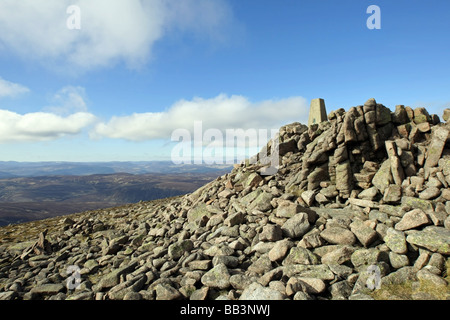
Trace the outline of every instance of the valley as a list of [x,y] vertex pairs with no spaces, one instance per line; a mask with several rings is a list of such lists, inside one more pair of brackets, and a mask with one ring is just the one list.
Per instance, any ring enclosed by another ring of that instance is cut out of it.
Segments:
[[150,173],[141,174],[121,173],[81,175],[55,175],[31,177],[0,178],[0,226],[25,222],[86,211],[111,207],[125,204],[170,197],[185,194],[193,191],[208,182],[216,178],[229,170],[206,170],[206,172]]

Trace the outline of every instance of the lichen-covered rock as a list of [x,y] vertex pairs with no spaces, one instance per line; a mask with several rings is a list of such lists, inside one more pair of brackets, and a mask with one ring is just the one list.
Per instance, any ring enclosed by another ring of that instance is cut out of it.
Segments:
[[418,246],[423,247],[433,252],[436,252],[447,255],[450,255],[450,230],[435,226],[429,226],[420,231],[412,233],[407,236],[406,241],[410,243]]

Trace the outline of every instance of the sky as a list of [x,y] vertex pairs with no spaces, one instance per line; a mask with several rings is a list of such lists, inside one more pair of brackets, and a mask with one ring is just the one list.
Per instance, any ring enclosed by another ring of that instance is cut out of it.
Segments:
[[[371,97],[393,110],[399,104],[423,108],[442,117],[443,109],[450,107],[450,2],[446,0],[339,0],[10,0],[0,0],[0,161],[144,161],[173,159],[174,151],[191,144],[189,137],[203,137],[203,147],[227,143],[227,130],[252,130],[260,135],[253,141],[249,141],[246,150],[235,148],[235,157],[248,156],[262,146],[272,133],[283,125],[297,121],[307,124],[310,100],[323,97],[328,111],[360,105]],[[374,4],[378,10],[367,10]],[[204,156],[194,152],[190,156]]]

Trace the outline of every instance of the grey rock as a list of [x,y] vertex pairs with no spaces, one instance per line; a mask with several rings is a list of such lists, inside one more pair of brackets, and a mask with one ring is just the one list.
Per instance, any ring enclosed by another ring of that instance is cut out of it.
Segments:
[[302,236],[307,232],[310,227],[310,225],[308,219],[308,214],[303,212],[297,214],[291,218],[286,221],[282,226],[281,228],[284,236],[291,238],[298,238]]
[[387,253],[381,251],[375,248],[370,248],[368,249],[361,249],[355,250],[351,257],[351,261],[354,267],[356,268],[360,268],[361,266],[365,266],[374,265],[382,261],[388,261],[388,257]]
[[348,298],[351,294],[352,290],[352,286],[345,280],[341,281],[340,281],[333,284],[329,287],[329,291],[332,296],[332,299],[336,300],[339,299],[348,299]]
[[256,282],[253,282],[251,285],[244,289],[241,296],[240,296],[239,300],[283,300],[285,296],[278,291],[267,287],[263,287],[263,286]]
[[138,261],[134,261],[134,262],[124,266],[118,268],[113,270],[101,278],[100,282],[98,283],[97,288],[98,291],[102,291],[104,289],[111,288],[119,284],[121,274],[122,275],[128,273],[133,270],[136,266]]
[[54,295],[65,290],[66,289],[64,285],[62,284],[52,284],[48,283],[50,284],[44,284],[37,286],[33,287],[31,290],[32,294],[33,293],[45,295]]
[[307,206],[312,206],[314,202],[316,193],[316,191],[312,190],[309,190],[302,192],[301,197],[303,199]]
[[273,248],[269,251],[268,256],[271,261],[278,261],[283,260],[288,252],[294,245],[289,239],[285,239],[276,242]]
[[367,247],[375,241],[378,237],[378,236],[377,232],[368,226],[363,222],[358,220],[354,220],[350,225],[351,232],[352,232],[361,243],[364,247]]
[[406,238],[404,232],[397,230],[393,228],[388,228],[384,240],[387,246],[394,252],[398,254],[403,254],[407,253],[407,247]]
[[323,280],[315,278],[299,277],[291,277],[288,281],[286,285],[286,292],[288,295],[292,295],[299,291],[304,292],[308,294],[319,294],[325,291],[326,285]]
[[438,197],[441,193],[440,189],[436,187],[428,187],[423,191],[419,193],[419,198],[421,199],[428,200],[433,199]]
[[406,266],[394,272],[392,272],[388,275],[384,277],[382,277],[381,282],[381,286],[386,285],[394,285],[403,284],[412,281],[416,281],[417,279],[416,275],[416,271],[413,267],[407,266]]
[[389,158],[382,163],[382,164],[380,168],[375,175],[372,180],[372,183],[383,195],[388,186],[394,182],[391,171],[391,164]]
[[398,203],[401,201],[402,193],[402,189],[400,185],[389,185],[385,191],[383,199],[384,202],[389,203]]
[[334,274],[326,264],[312,265],[308,265],[294,264],[290,265],[283,266],[283,274],[288,277],[291,277],[295,275],[302,277],[317,278],[326,281],[334,280],[335,276]]
[[202,284],[208,287],[223,289],[229,288],[230,284],[230,275],[226,266],[222,263],[221,263],[211,269],[202,276],[201,280]]
[[178,260],[184,253],[189,252],[193,249],[194,244],[193,243],[190,239],[186,239],[172,244],[168,247],[168,253],[170,258],[176,260]]
[[403,254],[398,254],[394,252],[389,252],[389,258],[390,264],[393,268],[398,269],[409,265],[409,261],[408,256],[407,256]]
[[446,280],[426,270],[423,269],[418,271],[416,275],[418,280],[423,281],[421,282],[426,282],[430,283],[433,287],[441,288],[445,289],[448,284]]
[[309,250],[301,247],[294,247],[292,248],[291,248],[289,253],[287,257],[283,260],[283,265],[292,264],[300,264],[304,265],[319,264],[320,260],[318,256],[317,256]]
[[415,209],[406,213],[405,213],[401,220],[395,225],[395,229],[398,230],[402,231],[411,229],[419,227],[430,223],[430,221],[427,215],[420,209]]
[[266,273],[272,269],[273,268],[272,263],[267,254],[265,254],[261,256],[248,267],[248,271],[254,273],[262,275],[262,274]]
[[350,230],[340,227],[330,227],[332,228],[327,228],[323,231],[319,235],[328,242],[334,244],[352,245],[355,243],[356,239],[354,235]]
[[339,265],[347,262],[351,260],[351,257],[356,248],[353,247],[344,245],[344,246],[325,254],[321,259],[322,263],[329,265],[333,265],[337,264]]
[[190,295],[189,299],[192,300],[206,300],[209,291],[209,287],[203,287],[201,288],[196,290]]
[[441,157],[442,152],[445,146],[446,141],[449,135],[449,130],[444,127],[439,127],[433,132],[430,146],[428,148],[427,153],[427,157],[424,166],[425,168],[429,168],[433,167],[437,165]]
[[358,194],[358,198],[365,200],[373,200],[377,197],[378,193],[378,189],[375,187],[371,187],[369,188],[364,190]]
[[409,234],[406,239],[407,242],[418,246],[423,247],[433,252],[437,252],[446,255],[450,255],[450,230],[441,227],[433,226],[429,226],[420,231]]
[[279,200],[278,202],[278,206],[275,212],[276,216],[284,218],[290,218],[297,214],[297,213],[301,212],[301,206],[291,201],[287,200]]
[[166,283],[160,283],[155,286],[156,296],[156,300],[176,300],[181,299],[182,296],[180,292],[176,289],[170,285]]
[[229,226],[230,227],[244,223],[245,219],[245,215],[243,213],[239,212],[232,214],[225,219],[224,224],[225,226]]
[[262,241],[277,241],[282,239],[282,230],[280,226],[278,225],[269,224],[264,226],[262,231],[259,236],[259,240]]
[[17,292],[13,291],[8,291],[4,292],[0,292],[0,301],[3,300],[13,300],[18,296]]

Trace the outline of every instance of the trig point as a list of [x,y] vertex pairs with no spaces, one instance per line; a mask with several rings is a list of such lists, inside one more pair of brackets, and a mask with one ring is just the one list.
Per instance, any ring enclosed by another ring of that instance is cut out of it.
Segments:
[[327,121],[327,116],[325,104],[324,100],[320,98],[315,98],[317,99],[312,99],[311,102],[309,114],[308,126],[310,126],[317,123],[318,124],[324,121]]

